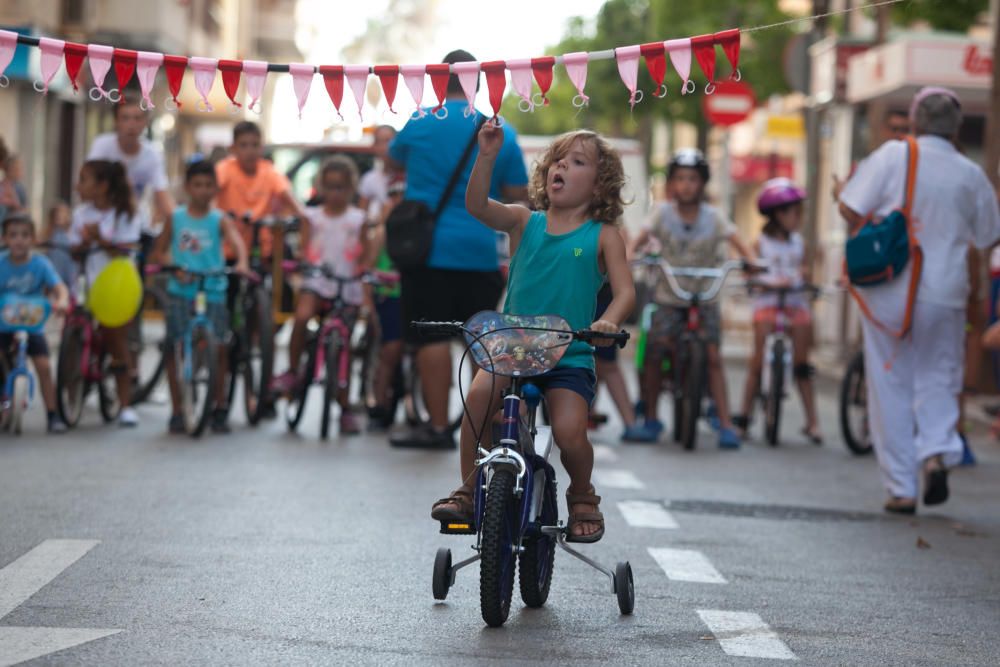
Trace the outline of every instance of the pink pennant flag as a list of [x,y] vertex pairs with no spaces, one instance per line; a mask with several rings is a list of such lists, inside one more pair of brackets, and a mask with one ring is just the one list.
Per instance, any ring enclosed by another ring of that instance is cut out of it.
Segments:
[[113,102],[118,100],[111,99],[108,92],[103,87],[107,74],[110,70],[114,47],[92,44],[88,44],[88,59],[91,75],[95,86],[90,89],[89,96],[93,101],[98,101],[102,99],[109,99]]
[[150,109],[155,107],[150,98],[156,75],[163,61],[163,53],[140,51],[137,53],[136,66],[137,77],[139,81],[142,99],[139,106],[145,109]]
[[664,44],[666,51],[669,53],[671,62],[678,73],[683,82],[682,89],[682,94],[686,94],[694,91],[694,85],[690,78],[690,73],[692,60],[691,43],[690,38],[667,40]]
[[297,63],[289,64],[289,71],[292,77],[293,83],[293,87],[297,100],[299,117],[301,120],[303,108],[308,98],[315,73],[315,69],[312,65]]
[[532,84],[533,78],[532,63],[530,59],[513,59],[506,61],[506,66],[511,75],[511,84],[516,94],[521,98],[518,104],[519,108],[522,112],[529,112],[534,111],[535,105],[532,98]]
[[406,86],[414,100],[416,107],[415,115],[418,119],[428,114],[422,109],[422,103],[425,80],[425,75],[426,69],[424,65],[401,65],[400,70]]
[[268,63],[263,61],[249,60],[243,61],[243,74],[246,87],[246,92],[250,100],[247,106],[247,108],[256,113],[261,113],[261,107],[259,101],[262,96],[266,80]]
[[618,70],[623,82],[630,93],[629,101],[630,107],[634,109],[635,104],[642,100],[642,92],[637,90],[638,62],[640,55],[640,46],[636,45],[634,46],[620,47],[615,49],[615,57],[617,62]]
[[464,112],[465,116],[471,116],[475,114],[475,108],[474,103],[478,85],[480,66],[478,61],[466,62],[452,63],[451,68],[452,72],[458,76],[459,81],[468,101],[468,105]]
[[214,109],[208,98],[214,83],[216,76],[218,60],[213,58],[197,57],[190,57],[188,61],[188,67],[193,71],[195,87],[201,97],[197,104],[200,111],[212,112]]
[[0,87],[5,87],[9,84],[9,80],[4,73],[14,57],[17,45],[17,33],[5,30],[0,30]]
[[34,85],[35,91],[47,94],[48,88],[51,81],[57,72],[63,60],[65,42],[62,40],[47,38],[41,38],[39,41],[39,47],[41,52],[40,59],[40,64],[41,80],[35,81]]
[[348,84],[352,91],[356,100],[358,106],[359,118],[363,119],[363,112],[368,78],[370,71],[368,65],[344,65],[344,71]]
[[586,83],[589,54],[585,52],[576,52],[563,55],[563,62],[568,75],[579,94],[573,98],[572,105],[579,108],[589,104],[589,98],[584,92]]

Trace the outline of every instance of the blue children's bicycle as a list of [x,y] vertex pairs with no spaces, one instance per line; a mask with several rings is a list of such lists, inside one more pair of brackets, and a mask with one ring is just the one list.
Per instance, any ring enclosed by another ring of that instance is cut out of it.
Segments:
[[547,460],[553,444],[550,426],[536,425],[536,413],[543,396],[530,379],[556,367],[571,342],[610,338],[623,347],[629,337],[629,333],[606,334],[588,330],[575,331],[559,316],[518,316],[483,310],[463,324],[455,322],[418,322],[413,325],[422,332],[445,335],[464,334],[467,354],[482,370],[512,379],[503,399],[503,418],[498,430],[494,428],[491,442],[483,443],[490,414],[477,434],[478,455],[473,524],[441,522],[442,534],[477,534],[476,555],[453,565],[451,549],[439,548],[434,564],[433,593],[436,600],[445,599],[458,570],[480,560],[480,597],[483,620],[491,627],[501,626],[508,617],[516,568],[520,568],[520,593],[528,607],[540,607],[546,602],[550,588],[556,545],[609,577],[622,614],[631,614],[634,606],[634,586],[630,563],[620,562],[613,572],[566,545],[567,529],[558,518],[555,472]]
[[0,397],[0,429],[18,434],[22,431],[23,416],[29,407],[35,391],[35,380],[28,370],[27,361],[28,334],[41,333],[50,312],[50,303],[45,297],[8,294],[0,297],[0,333],[14,333],[14,340],[10,350],[0,350],[0,385],[4,393]]

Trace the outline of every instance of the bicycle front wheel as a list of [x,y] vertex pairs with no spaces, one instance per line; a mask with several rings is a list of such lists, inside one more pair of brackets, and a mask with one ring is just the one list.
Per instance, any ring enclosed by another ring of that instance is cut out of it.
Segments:
[[772,447],[778,445],[780,432],[780,425],[782,406],[784,395],[785,365],[785,343],[781,340],[775,340],[771,351],[772,357],[770,362],[769,379],[769,386],[765,388],[765,438]]
[[339,334],[333,333],[330,337],[326,352],[325,365],[326,365],[322,413],[320,429],[320,436],[323,441],[328,438],[330,425],[332,404],[337,401],[337,397],[339,386],[339,379],[340,358],[345,342],[340,340]]
[[307,340],[304,353],[299,362],[299,366],[295,372],[295,384],[288,398],[286,409],[286,421],[290,432],[296,432],[305,412],[309,389],[313,379],[314,370],[316,365],[318,341],[314,335]]
[[252,424],[256,424],[262,417],[263,406],[267,403],[273,373],[274,353],[274,327],[271,306],[271,292],[262,286],[258,286],[254,291],[247,310],[247,329],[245,333],[247,344],[247,354],[244,363],[244,403],[248,420]]
[[160,380],[164,370],[167,351],[165,321],[165,312],[166,296],[158,287],[145,289],[143,309],[132,323],[128,338],[129,350],[135,370],[134,384],[132,394],[132,404],[134,405],[148,400]]
[[507,470],[494,471],[488,488],[483,519],[481,546],[480,593],[482,618],[491,627],[499,627],[507,620],[513,591],[513,583],[516,566],[514,550],[517,545],[517,504],[513,495],[514,474]]
[[204,327],[197,327],[191,335],[190,348],[190,358],[185,366],[183,346],[179,347],[180,356],[178,368],[182,369],[182,380],[181,384],[182,406],[186,432],[192,437],[196,438],[201,436],[209,421],[214,403],[217,381],[217,343],[213,333]]
[[680,413],[674,417],[680,420],[680,441],[686,450],[694,450],[696,443],[698,422],[700,414],[704,388],[704,378],[706,358],[705,347],[698,341],[690,341],[687,345],[687,350],[680,369],[680,380],[679,385],[681,393],[679,403]]
[[56,382],[57,406],[61,419],[70,427],[75,427],[79,422],[89,384],[84,375],[84,328],[78,324],[66,323],[62,336],[57,363]]

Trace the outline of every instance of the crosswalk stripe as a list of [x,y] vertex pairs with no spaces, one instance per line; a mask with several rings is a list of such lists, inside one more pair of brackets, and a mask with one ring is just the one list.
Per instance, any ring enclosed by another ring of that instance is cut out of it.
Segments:
[[725,584],[726,580],[712,564],[704,554],[699,551],[693,550],[665,548],[647,548],[650,554],[663,570],[668,578],[675,581],[680,581],[700,583]]
[[618,502],[618,507],[626,521],[631,527],[643,528],[676,529],[678,525],[670,513],[660,503],[636,500]]
[[598,485],[613,488],[639,490],[646,487],[631,471],[619,469],[612,469],[610,470],[595,470],[593,475]]
[[698,614],[712,632],[727,655],[743,657],[789,660],[799,659],[768,625],[756,613],[718,610],[698,610]]

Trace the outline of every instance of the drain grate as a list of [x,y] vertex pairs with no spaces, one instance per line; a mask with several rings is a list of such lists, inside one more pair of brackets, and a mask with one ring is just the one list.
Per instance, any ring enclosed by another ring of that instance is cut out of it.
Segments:
[[808,507],[759,504],[701,500],[671,500],[665,504],[672,511],[695,514],[745,517],[776,520],[789,520],[819,522],[841,522],[845,521],[866,522],[880,520],[885,518],[880,514]]

